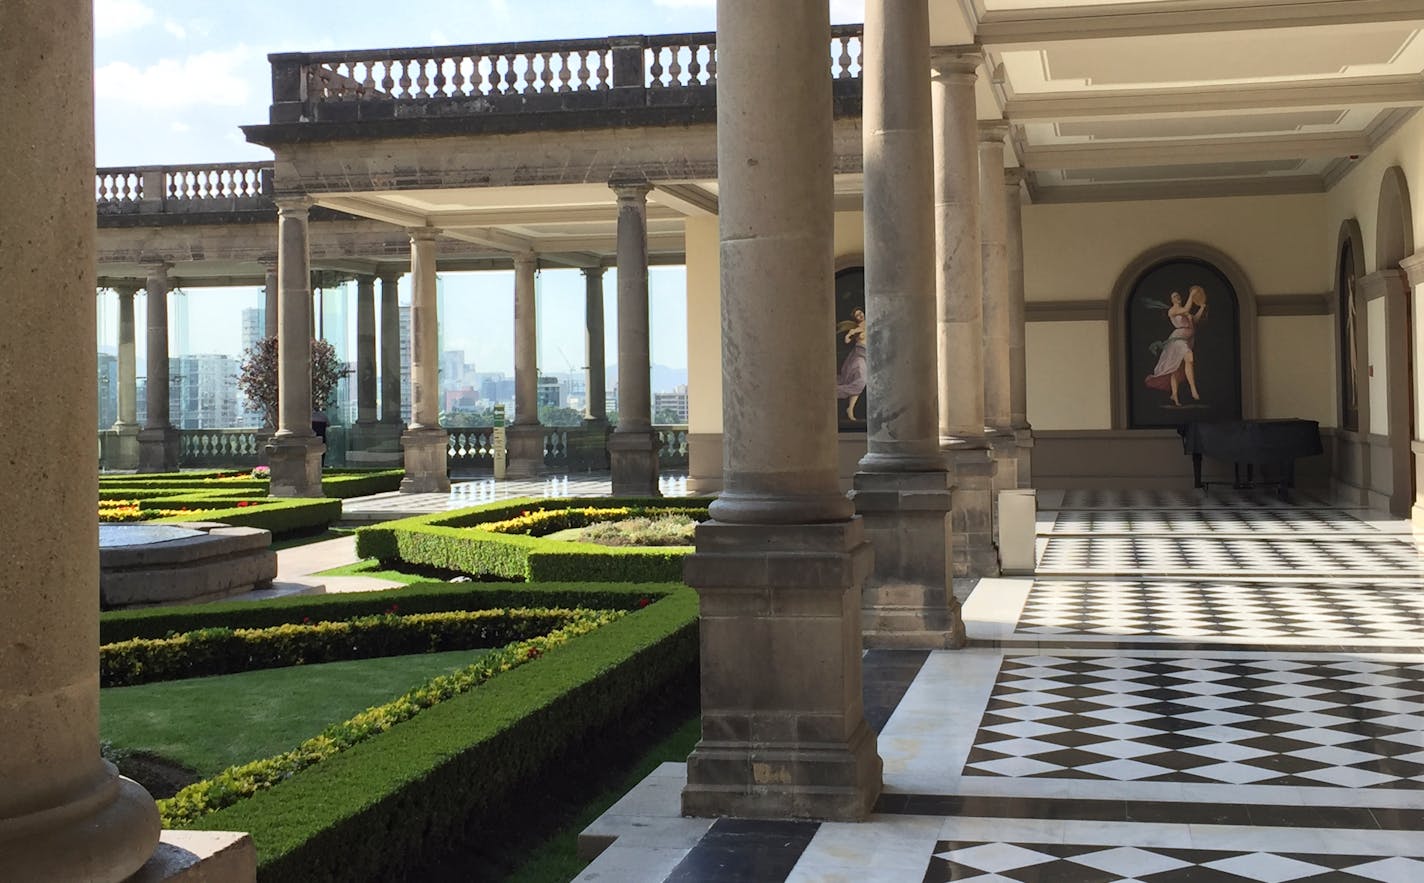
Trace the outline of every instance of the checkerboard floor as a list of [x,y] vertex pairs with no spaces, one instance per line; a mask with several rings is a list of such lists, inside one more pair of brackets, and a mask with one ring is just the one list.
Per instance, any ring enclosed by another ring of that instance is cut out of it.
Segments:
[[1063,492],[1061,509],[1135,510],[1222,509],[1238,510],[1259,509],[1331,509],[1340,508],[1312,494],[1296,492],[1289,501],[1280,500],[1275,494],[1261,490],[1233,490],[1213,488],[1209,493],[1196,490],[1068,490]]
[[1247,574],[1289,578],[1303,574],[1343,577],[1358,574],[1397,576],[1403,573],[1424,573],[1424,560],[1410,540],[1385,536],[1361,536],[1348,539],[1288,538],[1265,536],[1237,537],[1124,535],[1060,536],[1050,535],[1038,560],[1038,575],[1104,574],[1109,575],[1175,577],[1196,573],[1206,575],[1234,575]]
[[1159,636],[1184,639],[1231,638],[1245,643],[1291,638],[1350,644],[1370,642],[1424,646],[1424,582],[1413,580],[1340,581],[1211,581],[1087,580],[1044,579],[1035,581],[1019,618],[1017,634],[1029,635]]
[[1383,527],[1340,510],[1311,510],[1276,508],[1253,510],[1218,509],[1188,510],[1067,510],[1058,512],[1051,531],[1058,536],[1073,534],[1102,535],[1106,534],[1235,535],[1380,535]]

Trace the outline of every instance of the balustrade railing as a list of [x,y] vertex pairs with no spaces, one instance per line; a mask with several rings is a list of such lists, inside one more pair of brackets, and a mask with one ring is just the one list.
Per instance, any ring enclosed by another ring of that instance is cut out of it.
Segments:
[[[570,472],[602,471],[608,468],[606,444],[608,429],[580,427],[545,427],[543,454],[545,466],[551,469]],[[451,473],[493,470],[493,430],[489,428],[450,428],[447,450],[447,465]],[[663,425],[654,427],[660,441],[659,463],[665,468],[685,468],[688,462],[687,427],[683,425]]]
[[[518,110],[556,109],[571,106],[566,102],[528,103],[531,97],[638,90],[652,92],[715,87],[717,77],[716,35],[712,32],[665,35],[331,52],[277,54],[270,56],[273,72],[272,123],[299,122],[322,118],[321,107],[352,103],[428,102],[434,100],[485,100],[469,109],[476,113],[497,109],[502,99],[514,97],[505,109]],[[828,56],[829,74],[836,80],[859,79],[862,66],[862,25],[833,26]],[[331,116],[335,119],[361,118],[347,113]]]
[[179,468],[207,467],[212,468],[249,468],[257,465],[260,451],[266,440],[256,428],[237,428],[233,429],[219,429],[177,430],[179,441]]
[[493,430],[488,428],[450,428],[447,448],[447,467],[452,473],[457,469],[468,471],[474,469],[493,469]]
[[101,212],[146,211],[197,211],[271,207],[272,179],[273,170],[271,164],[256,162],[171,166],[146,166],[97,169],[95,179],[96,202]]
[[660,465],[664,467],[688,467],[688,429],[686,425],[660,425],[654,427],[660,439],[659,458]]

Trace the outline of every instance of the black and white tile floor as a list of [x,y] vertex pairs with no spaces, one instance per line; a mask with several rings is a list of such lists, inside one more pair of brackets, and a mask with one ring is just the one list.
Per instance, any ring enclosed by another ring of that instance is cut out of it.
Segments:
[[1424,881],[1424,573],[1409,523],[1307,497],[1289,505],[1265,494],[1082,491],[1040,495],[1040,564],[1037,578],[980,580],[964,609],[972,644],[962,651],[866,656],[866,696],[885,766],[885,792],[869,822],[768,826],[677,818],[682,765],[668,764],[591,828],[618,839],[579,879],[628,881],[1105,881]]

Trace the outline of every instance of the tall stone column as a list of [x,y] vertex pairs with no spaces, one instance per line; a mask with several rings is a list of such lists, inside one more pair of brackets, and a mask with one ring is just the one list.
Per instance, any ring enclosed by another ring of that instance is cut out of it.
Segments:
[[[1010,337],[1009,277],[1006,203],[1002,196],[1005,186],[1003,162],[1008,127],[1005,121],[988,121],[979,126],[979,168],[981,201],[980,205],[983,308],[984,395],[986,431],[994,459],[993,493],[996,504],[1000,491],[1017,487],[1017,449],[1012,420],[1009,341]],[[997,538],[998,526],[996,517],[993,527]]]
[[168,263],[152,263],[147,266],[146,297],[147,336],[146,341],[146,412],[143,427],[138,434],[140,472],[168,472],[178,469],[179,436],[171,424],[170,407],[170,363],[168,341],[168,293],[171,287],[167,275]]
[[369,427],[377,422],[376,320],[375,299],[375,276],[363,275],[357,278],[357,370],[358,426]]
[[965,633],[952,587],[951,480],[939,448],[933,195],[930,186],[933,163],[929,71],[928,10],[923,0],[868,0],[866,7],[863,129],[868,393],[868,450],[854,479],[853,498],[875,552],[875,567],[865,587],[862,612],[865,641],[869,646],[942,647],[962,645]]
[[838,483],[833,302],[831,98],[826,66],[829,9],[823,0],[722,0],[718,4],[718,135],[725,487],[698,533],[683,576],[700,594],[702,737],[690,757],[682,804],[685,814],[772,818],[858,819],[867,816],[881,788],[881,767],[874,733],[865,723],[861,695],[860,593],[874,555]]
[[1034,442],[1032,428],[1027,418],[1026,379],[1026,305],[1021,192],[1024,175],[1020,168],[1005,170],[1005,196],[1009,293],[1009,365],[1011,424],[1016,442],[1016,488],[1026,489],[1033,487],[1031,459]]
[[992,481],[993,464],[984,431],[982,320],[982,282],[977,122],[975,96],[976,71],[983,58],[978,46],[939,48],[931,54],[931,90],[934,121],[935,237],[939,372],[939,411],[941,448],[953,470],[955,487],[951,517],[954,541],[952,570],[956,576],[973,577],[997,575],[998,561],[992,533],[993,494]]
[[0,177],[0,243],[0,289],[10,294],[0,332],[0,411],[11,425],[0,436],[0,532],[4,545],[0,585],[0,796],[0,878],[19,881],[121,881],[135,873],[153,852],[159,837],[159,819],[152,798],[100,758],[97,662],[99,561],[95,513],[96,477],[95,265],[92,7],[88,0],[8,0],[0,9],[0,90],[27,100],[8,102],[0,142],[6,149],[6,170]]
[[268,338],[274,338],[278,336],[280,307],[279,302],[280,279],[277,261],[274,259],[261,261],[264,271],[264,336]]
[[[609,465],[609,431],[606,406],[606,382],[604,288],[605,267],[583,268],[585,279],[585,347],[587,404],[585,410],[583,431],[578,435],[579,461],[591,469],[607,469]],[[575,436],[570,434],[571,444]]]
[[531,251],[513,255],[515,274],[514,346],[515,368],[515,418],[507,430],[507,455],[506,478],[529,478],[544,473],[544,428],[539,422],[537,401],[538,371],[536,300],[537,255]]
[[278,197],[278,253],[279,275],[278,332],[278,428],[266,449],[271,473],[270,494],[275,497],[322,497],[321,459],[326,447],[312,429],[312,301],[309,265],[309,211],[312,201],[305,197]]
[[646,199],[650,186],[645,181],[611,185],[617,195],[618,211],[617,237],[618,297],[618,424],[609,441],[613,496],[658,497],[658,462],[659,438],[652,428],[651,415],[650,360]]
[[134,299],[137,289],[134,285],[116,287],[119,308],[118,323],[118,361],[117,420],[113,427],[116,437],[116,455],[112,466],[123,469],[136,469],[139,462],[138,434],[140,430],[137,418],[137,385]]
[[448,464],[448,433],[439,423],[440,392],[439,373],[436,243],[439,231],[428,227],[410,229],[412,292],[411,315],[411,382],[412,414],[411,421],[402,437],[406,473],[399,488],[402,493],[444,493],[449,491]]
[[401,387],[400,326],[398,284],[400,272],[383,271],[381,275],[381,298],[380,311],[381,319],[380,398],[381,422],[389,434],[393,428],[397,437],[404,425],[401,416]]

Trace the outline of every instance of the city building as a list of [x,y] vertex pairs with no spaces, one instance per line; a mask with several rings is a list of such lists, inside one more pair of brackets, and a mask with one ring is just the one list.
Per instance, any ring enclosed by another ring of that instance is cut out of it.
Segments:
[[118,419],[118,360],[116,356],[103,352],[98,352],[98,430],[109,430]]
[[656,419],[659,414],[666,412],[672,414],[672,419],[664,422],[683,424],[688,421],[688,389],[686,385],[682,385],[669,392],[655,392],[653,398],[653,410]]
[[243,424],[238,415],[246,416],[246,408],[240,403],[237,382],[240,364],[235,358],[222,354],[206,354],[173,357],[170,361],[170,419],[176,429],[213,429],[232,428]]

